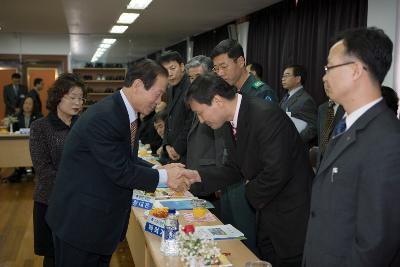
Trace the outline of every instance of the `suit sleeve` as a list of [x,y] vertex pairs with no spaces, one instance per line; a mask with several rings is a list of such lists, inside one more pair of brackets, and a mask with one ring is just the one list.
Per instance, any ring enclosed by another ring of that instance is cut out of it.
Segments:
[[[388,266],[392,266],[396,253],[399,253],[400,241],[400,214],[398,204],[400,200],[399,194],[400,190],[400,135],[389,136],[384,140],[379,141],[380,145],[375,144],[369,147],[369,159],[360,170],[359,187],[357,198],[356,228],[351,251],[351,258],[348,259],[345,266],[359,267]],[[379,160],[373,156],[379,153],[381,155]]]
[[35,169],[36,177],[39,179],[38,184],[44,184],[55,179],[57,171],[53,163],[53,160],[50,154],[51,149],[50,148],[48,142],[46,142],[46,133],[43,132],[44,128],[40,123],[34,123],[31,125],[29,141],[30,152],[34,169]]
[[[222,152],[221,156],[225,158],[224,151],[228,150],[227,151],[226,160],[222,159],[224,165],[217,166],[203,167],[198,170],[202,180],[199,187],[195,187],[202,194],[209,194],[225,188],[230,185],[243,181],[243,177],[240,171],[240,168],[232,156],[231,149],[229,148],[227,139],[231,137],[231,129],[225,124],[222,129],[218,129],[216,133],[220,138],[224,138],[224,142],[226,140],[221,146]],[[224,147],[228,148],[225,150]]]
[[307,122],[307,126],[306,127],[300,134],[300,135],[305,143],[307,143],[310,141],[315,137],[317,133],[317,129],[316,125],[317,121],[317,108],[315,102],[311,99],[313,98],[307,98],[307,99],[304,103],[301,109],[301,112],[294,112],[293,111],[292,116]]
[[186,154],[187,146],[187,138],[193,119],[194,114],[190,109],[185,106],[185,113],[183,119],[183,126],[174,140],[171,145],[176,151],[179,155],[184,155]]
[[149,167],[145,166],[136,158],[132,159],[129,152],[129,147],[125,140],[124,135],[121,131],[119,125],[111,125],[107,120],[107,116],[97,116],[96,119],[91,120],[87,128],[86,141],[95,159],[102,167],[104,174],[113,182],[118,185],[125,188],[142,190],[152,192],[156,189],[159,179],[158,171]]
[[296,142],[296,137],[297,133],[294,127],[284,113],[271,110],[268,114],[263,116],[258,129],[257,141],[253,143],[259,147],[261,163],[263,167],[262,171],[255,177],[248,177],[250,180],[246,187],[246,195],[251,205],[256,209],[261,209],[279,194],[293,176],[290,166],[292,165],[292,152],[293,142]]

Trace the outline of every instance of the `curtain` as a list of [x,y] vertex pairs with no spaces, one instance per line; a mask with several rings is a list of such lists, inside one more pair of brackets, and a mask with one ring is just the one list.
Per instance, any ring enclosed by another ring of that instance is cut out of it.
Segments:
[[186,63],[187,55],[187,44],[186,40],[183,41],[178,43],[174,45],[168,47],[164,50],[170,50],[179,52],[182,57],[184,61],[184,63]]
[[299,64],[305,66],[308,72],[305,88],[313,97],[317,104],[323,103],[327,99],[323,88],[322,77],[324,73],[324,67],[332,38],[339,32],[346,29],[367,26],[367,12],[368,0],[298,0],[297,6],[295,0],[285,0],[250,15],[249,37],[247,50],[248,62],[256,62],[264,66],[263,75],[265,81],[275,89],[281,98],[284,93],[281,83],[281,76],[285,66],[291,64]]
[[193,37],[193,56],[202,55],[204,55],[209,56],[213,48],[221,41],[225,39],[229,38],[228,28],[226,23],[226,25],[220,27]]

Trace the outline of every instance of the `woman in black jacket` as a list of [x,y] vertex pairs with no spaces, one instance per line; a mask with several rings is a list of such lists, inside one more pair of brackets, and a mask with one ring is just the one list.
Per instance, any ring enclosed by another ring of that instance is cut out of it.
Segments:
[[79,77],[73,74],[67,73],[61,75],[54,83],[48,94],[47,108],[49,112],[48,116],[37,120],[32,124],[30,134],[30,149],[33,165],[35,169],[37,181],[35,186],[34,195],[33,221],[34,225],[34,248],[35,254],[44,256],[43,267],[54,266],[54,247],[52,233],[45,220],[45,215],[47,210],[49,198],[53,187],[61,157],[65,140],[78,115],[81,111],[85,101],[84,96],[84,83]]

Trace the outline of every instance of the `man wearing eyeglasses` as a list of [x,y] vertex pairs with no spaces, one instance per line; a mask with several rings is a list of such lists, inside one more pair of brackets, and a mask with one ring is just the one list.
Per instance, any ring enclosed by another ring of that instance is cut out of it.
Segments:
[[267,84],[256,79],[253,74],[249,73],[247,70],[242,46],[236,41],[231,39],[227,39],[222,41],[215,47],[211,53],[211,57],[214,64],[213,70],[229,84],[236,87],[237,91],[244,95],[248,95],[260,97],[268,101],[277,102],[277,98],[273,89]]
[[290,65],[285,68],[282,77],[282,87],[288,91],[281,101],[280,106],[289,116],[292,119],[296,126],[304,143],[308,145],[311,145],[316,136],[317,107],[312,97],[305,91],[304,86],[306,79],[306,71],[304,67],[300,65]]
[[329,98],[343,106],[345,114],[335,128],[326,149],[313,184],[311,206],[303,262],[305,267],[330,267],[336,266],[371,267],[400,266],[400,211],[396,203],[400,203],[400,124],[392,110],[388,108],[381,95],[381,85],[391,65],[393,45],[391,40],[382,30],[375,28],[364,28],[348,31],[340,34],[330,49],[323,79],[325,89]]

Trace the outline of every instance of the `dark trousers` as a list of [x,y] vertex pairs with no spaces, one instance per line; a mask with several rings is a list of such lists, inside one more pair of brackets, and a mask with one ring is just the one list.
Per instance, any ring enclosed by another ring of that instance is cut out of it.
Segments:
[[279,257],[276,253],[271,241],[271,240],[267,239],[269,240],[264,240],[258,244],[259,246],[259,250],[261,255],[261,259],[268,262],[272,264],[273,267],[301,267],[302,263],[302,254],[291,257],[285,258]]
[[54,239],[55,255],[55,259],[56,267],[108,267],[111,259],[111,255],[101,255],[82,250],[71,245],[58,238],[56,235],[53,235]]

